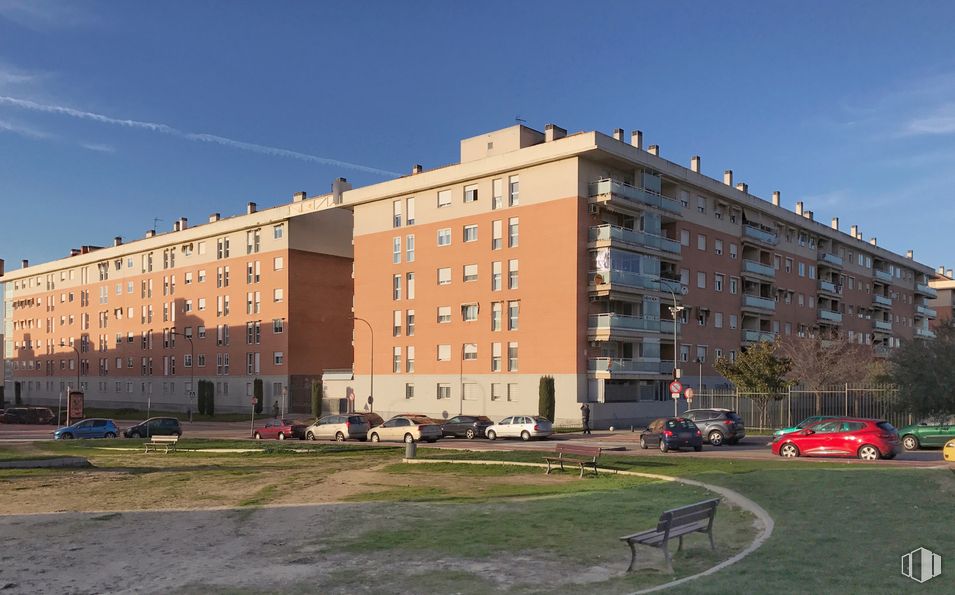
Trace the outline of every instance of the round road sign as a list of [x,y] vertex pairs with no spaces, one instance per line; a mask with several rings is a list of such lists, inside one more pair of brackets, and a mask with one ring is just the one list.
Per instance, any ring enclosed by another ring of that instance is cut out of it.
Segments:
[[685,391],[684,394],[687,400],[688,401],[692,401],[694,396],[694,392],[692,388],[688,387]]
[[253,397],[251,401],[253,405],[257,404],[258,403],[258,399],[254,397]]
[[681,393],[683,389],[682,384],[678,381],[673,380],[669,385],[669,389],[671,393]]

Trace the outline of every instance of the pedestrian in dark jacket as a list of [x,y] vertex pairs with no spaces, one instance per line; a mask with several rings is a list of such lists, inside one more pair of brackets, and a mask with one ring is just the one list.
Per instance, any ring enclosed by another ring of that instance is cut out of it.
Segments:
[[583,434],[587,435],[591,435],[590,424],[590,409],[588,404],[584,403],[580,408],[581,412],[583,429]]

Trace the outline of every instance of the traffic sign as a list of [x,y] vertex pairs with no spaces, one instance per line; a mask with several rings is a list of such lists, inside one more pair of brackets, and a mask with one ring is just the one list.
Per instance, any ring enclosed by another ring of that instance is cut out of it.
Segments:
[[354,393],[348,393],[347,398],[349,401],[353,402],[355,401],[355,397]]
[[258,402],[258,398],[254,397],[253,397],[251,401],[253,405],[256,405]]
[[678,394],[682,392],[683,388],[682,384],[678,381],[673,380],[669,385],[669,392]]
[[694,392],[692,388],[690,387],[689,387],[685,389],[684,395],[688,402],[692,402],[694,396]]
[[676,400],[680,398],[680,393],[671,393],[671,398]]

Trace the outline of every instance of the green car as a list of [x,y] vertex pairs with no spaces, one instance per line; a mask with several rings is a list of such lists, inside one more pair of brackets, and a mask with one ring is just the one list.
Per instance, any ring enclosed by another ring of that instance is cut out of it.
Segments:
[[918,449],[922,447],[943,447],[948,440],[955,439],[955,416],[943,416],[939,418],[930,418],[915,424],[904,427],[898,430],[904,448],[909,451]]
[[817,422],[838,417],[839,416],[812,416],[805,419],[796,425],[791,427],[775,430],[773,434],[773,442],[777,441],[784,435],[801,430]]

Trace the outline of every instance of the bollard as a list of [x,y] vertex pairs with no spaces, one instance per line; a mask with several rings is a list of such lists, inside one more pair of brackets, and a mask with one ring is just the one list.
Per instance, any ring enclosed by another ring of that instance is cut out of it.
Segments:
[[407,442],[406,445],[405,459],[412,459],[416,458],[416,450],[417,444],[414,442]]

